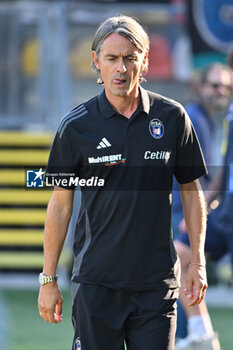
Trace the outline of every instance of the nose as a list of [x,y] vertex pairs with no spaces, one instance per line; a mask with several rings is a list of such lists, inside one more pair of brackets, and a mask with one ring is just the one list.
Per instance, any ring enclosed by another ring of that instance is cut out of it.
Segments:
[[232,91],[231,87],[230,85],[226,85],[222,84],[219,88],[219,92],[220,91],[222,95],[229,95],[229,97]]
[[125,73],[127,70],[127,68],[123,59],[120,59],[118,66],[117,72],[118,71],[120,73]]

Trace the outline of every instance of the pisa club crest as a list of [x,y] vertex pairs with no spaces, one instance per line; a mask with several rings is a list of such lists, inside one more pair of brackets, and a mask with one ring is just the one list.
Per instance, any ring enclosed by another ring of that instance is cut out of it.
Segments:
[[161,139],[163,137],[164,133],[164,126],[162,122],[158,119],[154,119],[150,121],[149,126],[149,130],[151,135],[156,139]]

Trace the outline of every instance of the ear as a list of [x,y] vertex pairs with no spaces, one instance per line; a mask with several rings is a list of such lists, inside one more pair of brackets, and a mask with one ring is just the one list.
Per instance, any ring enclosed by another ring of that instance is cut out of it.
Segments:
[[143,65],[145,65],[148,59],[149,55],[149,53],[147,52],[145,52],[143,60]]
[[92,51],[92,59],[94,63],[94,64],[99,71],[100,69],[100,67],[96,51]]
[[149,53],[147,52],[145,52],[144,55],[141,68],[143,70],[146,65],[147,61],[148,61]]

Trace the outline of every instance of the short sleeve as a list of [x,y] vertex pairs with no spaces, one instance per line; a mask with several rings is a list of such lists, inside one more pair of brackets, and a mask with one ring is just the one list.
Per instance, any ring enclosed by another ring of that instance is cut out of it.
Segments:
[[181,184],[187,183],[195,180],[202,176],[207,174],[207,170],[201,148],[195,131],[192,123],[188,115],[182,107],[177,118],[177,128],[176,151],[176,157],[174,174],[178,182]]
[[71,127],[68,126],[62,133],[57,132],[53,141],[50,151],[49,158],[46,170],[46,183],[69,189],[72,189],[76,187],[72,179],[78,177],[81,164],[82,157],[81,152],[78,141],[78,136],[76,132],[74,136],[74,132]]

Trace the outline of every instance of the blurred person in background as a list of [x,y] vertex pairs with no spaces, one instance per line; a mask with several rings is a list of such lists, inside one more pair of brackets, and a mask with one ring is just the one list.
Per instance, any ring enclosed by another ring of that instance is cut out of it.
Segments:
[[[232,180],[233,146],[233,128],[232,117],[233,107],[231,104],[224,122],[224,159],[223,166],[213,179],[204,178],[202,181],[205,191],[206,202],[210,213],[208,217],[205,250],[207,257],[216,261],[222,258],[225,254],[230,252],[232,265],[233,265],[233,217],[232,213],[233,203],[232,189],[231,188]],[[178,228],[184,233],[176,237],[175,244],[176,249],[181,261],[182,272],[181,275],[181,284],[180,299],[188,318],[188,337],[177,342],[175,350],[187,349],[185,350],[200,349],[219,350],[220,346],[217,335],[214,332],[205,301],[203,301],[198,305],[192,307],[192,301],[187,302],[187,298],[192,300],[192,294],[189,286],[185,290],[184,288],[189,270],[189,265],[191,261],[191,253],[189,245],[189,241],[184,220],[182,220]],[[206,69],[202,78],[202,85],[200,98],[204,108],[207,117],[224,110],[229,104],[233,86],[232,79],[232,71],[226,66],[219,64],[214,64]],[[210,155],[212,148],[212,135],[211,137],[212,126],[207,123],[203,124],[200,120],[200,126],[197,122],[196,130],[203,148],[202,148],[207,160],[207,165],[214,165],[214,158],[215,154]],[[220,204],[215,210],[211,211],[211,203],[220,195]],[[197,112],[196,119],[200,117]]]
[[[193,88],[193,100],[198,100],[194,102],[191,102],[185,106],[187,113],[188,113],[193,124],[199,140],[202,149],[206,164],[210,166],[208,170],[208,174],[200,179],[203,190],[207,189],[215,174],[215,169],[217,168],[211,165],[217,165],[216,160],[216,154],[214,154],[214,140],[216,128],[216,121],[220,113],[223,113],[226,109],[229,103],[229,99],[231,95],[231,91],[227,88],[222,87],[222,84],[225,84],[225,80],[229,80],[230,70],[228,66],[218,63],[214,63],[204,68],[195,79],[195,85]],[[186,232],[186,229],[183,218],[183,212],[179,189],[179,185],[174,178],[173,193],[173,210],[172,208],[173,234],[175,239],[181,232]],[[178,301],[178,309],[177,332],[176,336],[179,338],[183,338],[187,336],[187,317]],[[216,85],[211,85],[213,81]]]
[[[196,82],[197,97],[198,101],[189,103],[185,108],[191,120],[197,134],[202,150],[207,166],[209,166],[208,173],[209,174],[199,179],[203,189],[207,189],[213,178],[214,172],[211,166],[216,165],[213,142],[216,125],[215,120],[219,114],[224,112],[227,109],[231,95],[231,87],[230,83],[231,79],[231,71],[228,66],[218,63],[213,63],[205,68],[200,74],[199,82]],[[173,193],[173,234],[175,239],[182,229],[183,231],[183,212],[179,189],[179,184],[174,180]]]
[[[197,179],[206,173],[206,167],[198,141],[189,117],[181,105],[163,96],[144,90],[140,86],[148,65],[149,40],[146,32],[140,24],[130,17],[123,15],[110,18],[101,24],[94,37],[92,48],[92,66],[98,76],[98,82],[104,85],[103,91],[97,96],[77,107],[63,119],[59,127],[50,152],[47,173],[53,173],[62,169],[74,174],[82,179],[104,174],[105,188],[82,188],[82,203],[74,240],[74,266],[72,280],[72,296],[73,300],[72,317],[75,333],[72,350],[123,350],[125,342],[128,349],[150,350],[154,348],[161,350],[174,350],[176,324],[176,304],[179,288],[179,264],[171,236],[171,204],[172,180],[174,174],[180,184],[183,205],[190,238],[192,242],[193,267],[190,271],[188,283],[195,289],[194,305],[200,302],[204,297],[207,286],[205,268],[204,245],[206,221],[206,213],[203,196]],[[44,266],[40,278],[41,285],[38,303],[40,315],[46,322],[59,323],[62,319],[62,297],[57,282],[56,270],[72,211],[75,186],[64,187],[60,182],[60,186],[55,188],[47,210],[44,241]]]

